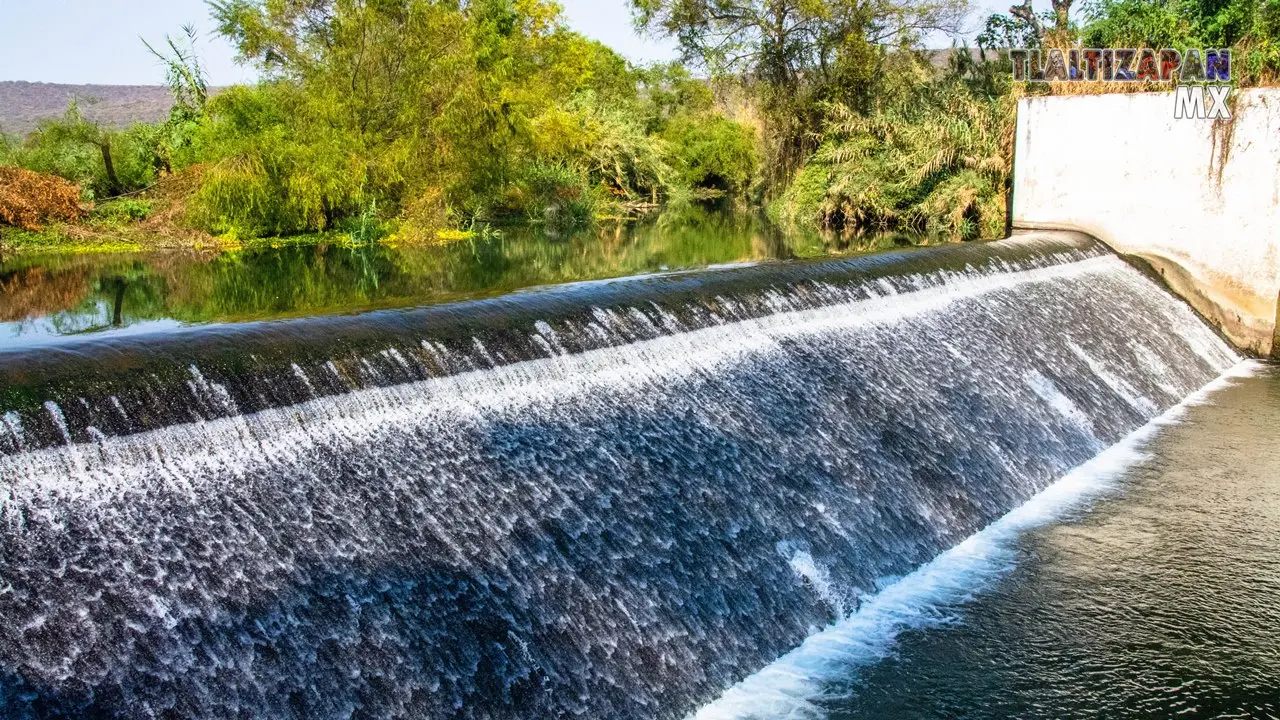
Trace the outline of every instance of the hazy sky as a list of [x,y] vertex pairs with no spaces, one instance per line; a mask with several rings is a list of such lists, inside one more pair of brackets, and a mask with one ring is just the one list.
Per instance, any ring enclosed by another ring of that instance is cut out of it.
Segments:
[[[0,0],[0,80],[21,80],[81,84],[161,84],[164,72],[142,46],[139,35],[156,45],[168,34],[178,34],[182,25],[193,22],[201,31],[200,54],[209,69],[211,82],[217,86],[253,79],[251,70],[235,65],[231,45],[213,34],[204,0]],[[614,48],[634,61],[674,59],[676,53],[672,42],[639,36],[632,29],[628,0],[561,0],[571,27]]]

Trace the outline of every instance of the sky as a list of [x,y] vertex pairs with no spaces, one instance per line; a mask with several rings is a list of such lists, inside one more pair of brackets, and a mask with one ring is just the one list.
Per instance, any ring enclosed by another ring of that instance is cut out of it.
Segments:
[[[253,80],[253,70],[234,63],[234,51],[228,42],[215,35],[204,0],[0,0],[0,79],[73,84],[162,84],[164,71],[143,45],[140,37],[155,45],[163,42],[165,35],[178,35],[183,24],[194,24],[200,32],[199,50],[213,85],[224,85]],[[639,36],[633,29],[628,0],[560,0],[570,27],[587,36],[601,41],[635,62],[670,60],[678,55],[671,40]],[[995,0],[979,0],[985,5],[1004,6]]]

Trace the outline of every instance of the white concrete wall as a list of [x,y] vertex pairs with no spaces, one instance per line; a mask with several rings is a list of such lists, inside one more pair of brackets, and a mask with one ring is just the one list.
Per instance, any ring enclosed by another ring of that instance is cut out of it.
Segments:
[[1173,93],[1155,93],[1023,98],[1018,107],[1013,212],[1015,228],[1052,228],[1080,230],[1093,235],[1121,253],[1141,257],[1155,267],[1177,291],[1241,347],[1263,355],[1280,352],[1280,347],[1273,348],[1280,286],[1280,89],[1240,92],[1231,122],[1174,118]]

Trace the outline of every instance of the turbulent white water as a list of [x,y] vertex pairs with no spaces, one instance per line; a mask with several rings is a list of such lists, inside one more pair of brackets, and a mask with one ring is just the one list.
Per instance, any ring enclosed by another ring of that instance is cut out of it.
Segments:
[[1178,421],[1188,408],[1205,401],[1233,380],[1258,372],[1258,363],[1243,362],[1048,487],[1022,505],[902,579],[865,598],[859,609],[805,640],[802,645],[748,678],[690,716],[698,720],[736,720],[827,717],[821,702],[824,693],[841,686],[859,668],[887,656],[897,635],[905,630],[940,626],[957,620],[945,608],[954,608],[1013,567],[1015,540],[1027,530],[1051,523],[1112,489],[1115,481],[1134,465],[1149,458],[1142,449],[1161,428]]
[[[784,343],[836,333],[887,328],[922,315],[944,313],[955,302],[1025,285],[1090,279],[1118,269],[1119,261],[1112,257],[1095,258],[1025,271],[999,272],[934,284],[910,278],[923,289],[902,295],[886,283],[883,297],[796,310],[573,354],[551,351],[551,358],[503,365],[425,381],[303,402],[287,409],[218,418],[193,427],[186,425],[101,442],[95,447],[56,448],[0,459],[2,475],[27,479],[7,487],[10,497],[55,495],[91,500],[129,489],[156,489],[157,480],[172,490],[192,489],[192,482],[229,481],[264,463],[286,462],[319,443],[370,443],[391,429],[432,420],[442,423],[465,416],[478,419],[500,411],[554,412],[555,404],[603,392],[643,395],[647,387],[681,381],[701,373],[719,374],[756,355],[785,355]],[[1096,376],[1142,412],[1155,407],[1073,344],[1068,345]],[[223,386],[209,382],[193,364],[187,383],[192,392],[233,413],[236,407]],[[652,325],[647,315],[597,311],[601,335],[627,322]],[[1036,376],[1037,395],[1047,383],[1055,397],[1049,403],[1063,415],[1080,421],[1081,413],[1042,376]],[[1220,348],[1212,335],[1201,329],[1199,341],[1190,348],[1212,362],[1221,362]],[[63,438],[68,437],[65,420],[55,403],[45,403]],[[554,329],[544,326],[537,335],[553,348],[559,343]],[[181,449],[181,453],[157,453],[157,448]],[[487,352],[477,340],[477,353]]]
[[734,687],[705,714],[749,707],[804,712],[814,677],[850,658],[873,655],[912,612],[928,618],[928,585],[964,587],[962,575],[998,565],[1000,528],[1017,526],[1017,513],[982,531],[1056,482],[1235,364],[1239,359],[1184,306],[1116,258],[1091,249],[1068,249],[1035,258],[842,283],[832,277],[592,308],[543,320],[501,321],[502,330],[445,338],[427,334],[339,356],[288,358],[274,374],[244,375],[253,360],[184,361],[169,373],[6,411],[0,436],[0,714],[367,717],[682,717]]

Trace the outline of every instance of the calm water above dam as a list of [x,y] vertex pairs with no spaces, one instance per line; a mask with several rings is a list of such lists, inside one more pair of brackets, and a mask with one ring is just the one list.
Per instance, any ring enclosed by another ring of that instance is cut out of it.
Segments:
[[898,235],[848,239],[832,235],[782,233],[755,215],[695,208],[632,223],[612,224],[568,234],[555,234],[528,227],[507,227],[494,234],[433,246],[350,245],[337,239],[253,244],[234,251],[134,253],[42,256],[22,255],[0,261],[0,345],[39,344],[88,333],[122,334],[161,331],[195,324],[262,320],[415,306],[491,296],[533,286],[693,269],[711,265],[847,255],[921,243],[921,239]]
[[[262,276],[274,295],[190,267],[169,277],[150,260],[138,276],[156,288],[153,312],[105,309],[104,282],[61,310],[23,316],[0,351],[0,717],[629,718],[885,716],[897,710],[872,704],[918,679],[887,664],[910,655],[916,638],[946,638],[1006,588],[1027,587],[1020,543],[1109,487],[1160,418],[1240,363],[1240,358],[1179,301],[1099,246],[1077,237],[1038,238],[832,258],[829,248],[738,229],[679,253],[680,240],[638,226],[614,259],[593,246],[570,252],[546,239],[489,248],[504,261],[466,260],[460,245],[438,251],[427,272],[377,271],[363,290],[345,274],[349,248],[309,249],[297,266]],[[945,715],[988,692],[956,675],[955,686],[923,678]],[[961,644],[967,653],[1000,648],[1002,627]],[[603,279],[639,271],[641,278],[508,291],[553,280]],[[247,273],[291,257],[287,247],[244,262]],[[512,261],[527,250],[555,254],[548,263]],[[660,271],[733,262],[733,266],[679,274]]]

